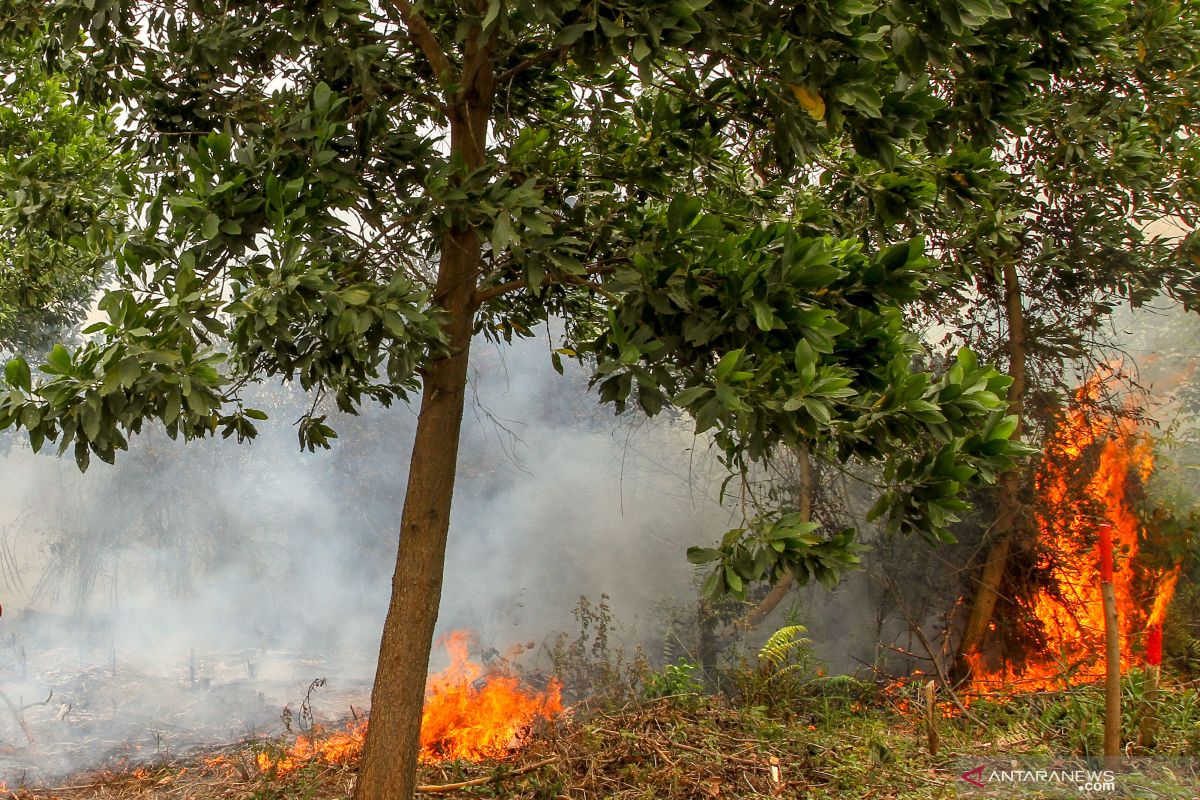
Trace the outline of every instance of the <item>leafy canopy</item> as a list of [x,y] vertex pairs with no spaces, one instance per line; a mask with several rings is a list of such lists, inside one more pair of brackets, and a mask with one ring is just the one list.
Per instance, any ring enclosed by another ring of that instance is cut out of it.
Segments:
[[4,81],[0,81],[0,349],[28,354],[39,351],[76,324],[84,315],[102,278],[125,217],[125,194],[119,186],[125,165],[112,146],[113,122],[108,112],[73,100],[69,79],[42,60],[36,33],[31,31],[18,40],[0,41],[0,62],[6,65]]
[[[776,3],[691,0],[640,3],[519,0],[263,3],[8,0],[9,30],[40,30],[40,44],[75,54],[61,64],[86,101],[114,108],[122,124],[112,143],[135,161],[127,175],[135,213],[114,254],[115,280],[82,347],[51,349],[36,381],[24,359],[9,362],[0,425],[26,428],[35,448],[53,440],[85,469],[93,455],[110,462],[148,420],[160,421],[171,435],[253,437],[262,412],[243,405],[242,388],[266,379],[297,381],[315,397],[298,430],[303,447],[328,447],[333,437],[323,398],[345,412],[410,396],[427,364],[446,355],[446,308],[432,286],[447,234],[469,229],[481,237],[473,307],[477,334],[507,341],[551,317],[566,322],[555,358],[574,357],[592,367],[601,398],[619,410],[634,402],[650,415],[672,406],[693,416],[737,473],[782,445],[822,446],[840,457],[884,464],[891,489],[882,508],[893,528],[945,538],[963,485],[990,480],[1020,454],[1002,400],[1008,381],[964,351],[936,376],[916,367],[924,349],[900,310],[933,285],[955,279],[913,231],[883,242],[803,209],[839,151],[901,176],[907,159],[934,159],[1004,141],[1056,78],[1110,53],[1123,6],[1114,0]],[[825,576],[847,561],[848,534],[821,537],[786,515],[749,525],[694,560],[722,559],[718,589],[740,593],[747,580],[784,571]],[[482,119],[489,129],[481,160],[469,163],[448,133]]]

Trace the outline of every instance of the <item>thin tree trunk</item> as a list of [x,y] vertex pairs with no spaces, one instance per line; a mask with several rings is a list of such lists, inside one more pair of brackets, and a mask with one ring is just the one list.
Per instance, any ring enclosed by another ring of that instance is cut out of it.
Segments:
[[[385,622],[372,697],[371,714],[353,798],[357,800],[408,800],[414,796],[423,702],[430,653],[439,607],[466,389],[469,351],[475,310],[474,296],[481,267],[481,238],[474,228],[459,228],[445,234],[433,300],[445,311],[450,356],[431,360],[422,372],[423,396],[412,452],[390,604]],[[451,149],[469,172],[483,164],[494,80],[489,46],[478,48],[469,43],[465,55],[463,90],[451,105]]]
[[[994,612],[1020,514],[1020,493],[1024,477],[1020,471],[1010,471],[1002,476],[998,488],[998,513],[991,544],[987,554],[959,648],[958,673],[970,678],[970,662],[967,657],[977,654],[983,642]],[[1009,374],[1013,379],[1008,392],[1008,413],[1017,417],[1017,426],[1011,437],[1019,440],[1024,426],[1024,401],[1027,388],[1027,330],[1020,281],[1015,265],[1011,259],[1006,261],[1003,270],[1006,316],[1008,328]]]
[[[371,713],[354,800],[396,800],[413,796],[425,683],[442,588],[443,572],[466,383],[471,321],[469,303],[451,311],[453,326],[459,329],[451,338],[455,351],[450,357],[432,363],[425,372],[422,403],[412,454],[390,603],[384,627],[371,703]],[[443,263],[466,255],[456,248],[443,254]]]
[[[743,629],[750,629],[762,622],[780,603],[790,591],[794,583],[794,575],[788,570],[758,605],[748,613],[738,620],[735,624]],[[811,459],[808,449],[803,446],[795,449],[799,468],[799,512],[803,520],[807,522],[811,519],[813,490]]]
[[[710,619],[705,602],[701,601],[699,608],[699,656],[700,664],[706,676],[714,677],[719,653],[736,638],[739,632],[752,629],[764,620],[780,603],[794,586],[794,575],[787,570],[775,585],[757,606],[731,624],[729,630],[719,636],[716,630],[718,623]],[[799,447],[795,449],[799,470],[799,511],[804,521],[810,521],[812,512],[813,485],[811,459],[807,447]]]

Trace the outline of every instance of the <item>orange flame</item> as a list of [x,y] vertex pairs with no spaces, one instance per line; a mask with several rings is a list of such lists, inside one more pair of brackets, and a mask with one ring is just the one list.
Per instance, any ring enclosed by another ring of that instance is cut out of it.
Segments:
[[516,677],[504,674],[485,675],[483,668],[468,659],[469,634],[458,630],[446,637],[443,642],[451,657],[451,664],[442,672],[428,678],[422,721],[420,758],[425,761],[468,760],[502,757],[518,744],[536,719],[548,719],[562,711],[561,686],[553,679],[545,693],[525,693]]
[[[1140,523],[1131,501],[1130,475],[1148,478],[1154,466],[1151,445],[1132,420],[1101,413],[1095,406],[1108,376],[1097,374],[1079,389],[1063,423],[1046,444],[1045,457],[1034,482],[1041,509],[1035,515],[1042,551],[1039,565],[1050,578],[1032,599],[1031,612],[1040,625],[1046,643],[1042,650],[1027,654],[1023,664],[991,668],[980,651],[968,656],[976,689],[986,692],[1003,684],[1024,691],[1059,689],[1066,685],[1100,681],[1103,677],[1104,616],[1101,589],[1101,559],[1096,534],[1102,523],[1110,524],[1116,571],[1113,577],[1122,643],[1122,672],[1134,663],[1134,643],[1143,644],[1149,628],[1164,617],[1180,569],[1154,574],[1133,564],[1138,552]],[[1090,454],[1097,454],[1094,470],[1080,478]],[[1144,610],[1152,596],[1153,609]]]
[[[421,734],[420,761],[427,762],[454,760],[479,760],[504,757],[520,746],[534,721],[551,718],[562,712],[561,685],[554,679],[543,693],[525,689],[518,678],[497,668],[486,668],[470,660],[467,653],[471,635],[464,631],[455,631],[440,640],[451,656],[450,666],[427,679]],[[256,758],[261,770],[283,775],[311,762],[335,765],[354,763],[360,755],[367,729],[367,720],[359,720],[336,732],[314,731],[312,735],[300,735],[284,755],[261,753]]]

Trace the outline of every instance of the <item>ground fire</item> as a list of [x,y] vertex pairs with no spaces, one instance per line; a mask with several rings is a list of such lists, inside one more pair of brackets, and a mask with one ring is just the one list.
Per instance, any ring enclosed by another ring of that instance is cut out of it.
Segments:
[[1104,616],[1101,592],[1100,531],[1110,529],[1116,565],[1114,583],[1120,627],[1122,672],[1140,663],[1156,665],[1161,658],[1161,627],[1180,569],[1153,570],[1138,563],[1140,522],[1134,506],[1135,484],[1148,479],[1154,465],[1150,444],[1132,419],[1099,411],[1096,401],[1114,375],[1109,369],[1090,379],[1079,390],[1060,427],[1045,445],[1045,457],[1034,481],[1039,505],[1035,518],[1041,550],[1039,568],[1049,578],[1033,595],[1026,608],[1041,630],[1041,647],[1014,660],[989,658],[979,652],[969,654],[975,690],[986,693],[1002,687],[1022,691],[1062,689],[1069,685],[1098,682],[1104,675]]
[[[548,720],[562,712],[561,687],[553,678],[543,692],[532,689],[506,669],[503,661],[486,667],[469,659],[470,633],[455,630],[440,641],[450,656],[449,667],[428,677],[422,723],[420,759],[426,763],[455,760],[472,761],[509,756],[519,747],[533,725],[540,720]],[[258,765],[265,772],[288,773],[308,763],[347,764],[355,762],[360,752],[368,724],[367,720],[356,720],[340,731],[316,731],[311,735],[300,735],[284,754],[259,753]]]

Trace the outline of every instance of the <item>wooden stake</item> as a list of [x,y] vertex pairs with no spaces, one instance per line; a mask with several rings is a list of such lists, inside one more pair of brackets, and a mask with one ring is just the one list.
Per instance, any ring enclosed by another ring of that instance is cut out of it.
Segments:
[[1119,623],[1113,579],[1113,547],[1111,526],[1104,522],[1099,529],[1103,608],[1105,625],[1106,662],[1104,745],[1105,765],[1107,769],[1115,769],[1119,767],[1121,748],[1120,738],[1121,732],[1120,640]]
[[1139,727],[1139,746],[1147,751],[1152,752],[1157,742],[1157,735],[1159,723],[1157,712],[1161,674],[1162,648],[1162,621],[1152,620],[1147,631],[1146,653],[1147,685],[1144,697],[1144,711]]
[[936,685],[935,681],[931,680],[924,687],[924,701],[925,721],[929,754],[934,757],[937,753],[939,746],[939,736],[936,725],[937,711],[935,700]]
[[1144,695],[1144,710],[1139,726],[1138,743],[1140,748],[1148,752],[1153,752],[1157,739],[1158,726],[1157,705],[1159,700],[1160,666],[1156,664],[1147,666],[1147,683]]

